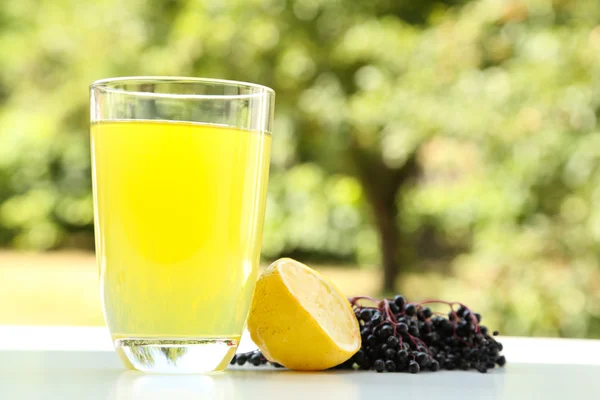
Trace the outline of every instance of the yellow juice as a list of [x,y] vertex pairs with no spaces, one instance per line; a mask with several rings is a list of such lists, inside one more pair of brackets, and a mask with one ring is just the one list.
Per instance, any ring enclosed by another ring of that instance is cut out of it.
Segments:
[[96,243],[100,270],[104,312],[113,339],[238,339],[245,323],[255,284],[260,252],[266,196],[271,138],[270,133],[191,123],[155,121],[113,121],[93,123],[91,131],[96,203]]

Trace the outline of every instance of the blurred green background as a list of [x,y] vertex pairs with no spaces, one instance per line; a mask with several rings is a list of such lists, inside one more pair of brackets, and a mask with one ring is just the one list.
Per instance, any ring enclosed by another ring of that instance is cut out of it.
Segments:
[[[596,0],[180,0],[81,1],[69,0],[4,0],[0,9],[0,247],[0,323],[102,323],[96,297],[96,272],[93,266],[93,225],[88,128],[88,84],[99,78],[135,75],[175,75],[213,77],[257,82],[274,88],[278,94],[263,253],[265,262],[284,255],[295,257],[329,272],[349,295],[401,292],[411,299],[440,298],[464,301],[483,314],[488,326],[510,335],[600,337],[600,24],[600,3]],[[52,251],[35,255],[19,254],[17,250]]]

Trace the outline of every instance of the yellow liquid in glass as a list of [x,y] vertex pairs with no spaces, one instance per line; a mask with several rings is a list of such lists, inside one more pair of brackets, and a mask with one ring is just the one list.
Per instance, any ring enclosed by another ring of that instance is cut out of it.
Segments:
[[101,290],[106,321],[114,340],[124,338],[152,339],[165,338],[225,338],[238,340],[245,323],[255,284],[259,260],[265,207],[271,137],[269,133],[201,124],[155,121],[116,121],[95,123],[91,128],[96,203],[96,241],[101,278]]

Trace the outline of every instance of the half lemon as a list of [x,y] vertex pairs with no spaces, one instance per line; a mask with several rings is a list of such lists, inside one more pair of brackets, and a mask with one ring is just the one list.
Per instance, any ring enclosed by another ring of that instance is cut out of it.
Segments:
[[287,258],[282,258],[270,265],[259,278],[248,318],[248,329],[254,341],[268,360],[276,362],[290,369],[299,370],[321,370],[333,367],[347,360],[361,348],[361,341],[359,325],[351,306],[347,299],[335,285],[325,277],[300,262]]

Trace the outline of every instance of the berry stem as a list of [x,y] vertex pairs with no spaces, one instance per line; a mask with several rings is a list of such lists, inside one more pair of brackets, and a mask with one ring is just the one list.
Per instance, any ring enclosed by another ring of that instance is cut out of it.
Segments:
[[427,304],[443,304],[447,305],[451,308],[453,316],[457,317],[453,307],[454,305],[458,305],[462,307],[468,311],[472,322],[474,326],[477,333],[480,333],[480,328],[477,319],[472,311],[469,307],[464,304],[460,302],[450,302],[437,299],[432,299],[416,303],[412,303],[417,306],[421,306]]

